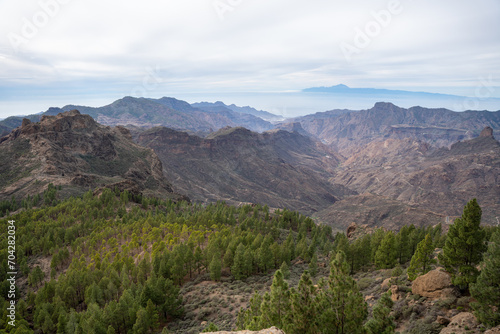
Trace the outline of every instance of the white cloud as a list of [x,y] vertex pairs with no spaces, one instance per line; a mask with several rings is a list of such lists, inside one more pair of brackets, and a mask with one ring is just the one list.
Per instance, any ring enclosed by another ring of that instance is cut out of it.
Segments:
[[[360,87],[403,88],[431,87],[438,92],[440,86],[448,92],[468,86],[472,87],[479,77],[492,75],[500,81],[500,41],[497,34],[500,29],[500,5],[497,0],[460,1],[400,0],[403,11],[391,17],[389,24],[372,37],[369,46],[363,48],[347,62],[339,46],[341,42],[353,44],[357,29],[364,31],[375,20],[373,13],[388,9],[391,0],[274,0],[218,1],[232,6],[234,10],[225,12],[222,21],[214,6],[215,0],[122,1],[112,0],[31,0],[25,1],[5,0],[0,3],[0,77],[2,87],[15,85],[18,91],[48,84],[56,90],[60,81],[62,91],[69,88],[83,90],[92,98],[92,90],[84,86],[90,80],[118,86],[140,84],[149,68],[158,68],[164,80],[157,90],[173,91],[236,90],[285,90],[342,83]],[[19,36],[24,39],[17,52],[12,50],[12,36]],[[26,24],[40,25],[31,36],[26,36]],[[54,15],[46,15],[48,22],[42,22],[46,11]]]

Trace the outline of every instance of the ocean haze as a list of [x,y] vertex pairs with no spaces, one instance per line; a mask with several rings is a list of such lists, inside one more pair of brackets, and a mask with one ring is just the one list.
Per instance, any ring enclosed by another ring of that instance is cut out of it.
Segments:
[[[226,105],[248,106],[271,113],[284,118],[289,118],[336,109],[362,110],[371,108],[376,102],[390,102],[405,108],[420,106],[428,108],[444,108],[455,111],[474,110],[484,110],[495,111],[500,110],[500,98],[489,97],[491,98],[468,97],[453,95],[366,88],[326,89],[309,88],[302,91],[272,92],[193,92],[189,93],[181,92],[146,97],[157,98],[166,96],[184,100],[190,103],[223,101]],[[16,115],[26,115],[38,113],[46,110],[50,107],[61,107],[68,104],[96,107],[107,105],[124,96],[111,93],[107,98],[104,94],[91,100],[77,95],[55,96],[40,96],[35,99],[16,100],[0,101],[0,118]]]

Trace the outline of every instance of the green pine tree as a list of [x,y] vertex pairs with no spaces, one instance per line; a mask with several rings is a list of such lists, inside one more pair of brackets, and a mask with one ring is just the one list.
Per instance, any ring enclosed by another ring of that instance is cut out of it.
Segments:
[[283,328],[285,321],[285,319],[290,307],[290,293],[287,282],[284,280],[284,276],[281,270],[276,270],[271,287],[270,298],[270,313],[271,325],[275,326],[279,328]]
[[367,306],[355,280],[349,276],[349,267],[345,259],[345,254],[340,251],[332,262],[330,268],[330,274],[328,280],[320,282],[321,289],[318,298],[318,317],[320,333],[337,333],[341,334],[354,333],[363,333],[362,323],[367,318]]
[[378,268],[387,269],[393,268],[396,265],[397,257],[396,240],[393,232],[389,231],[385,235],[380,244],[376,252],[375,257],[375,264]]
[[210,274],[210,278],[215,281],[219,281],[221,277],[221,272],[222,266],[221,262],[220,255],[216,253],[213,257],[212,261],[210,263],[209,268]]
[[439,256],[439,261],[451,275],[453,284],[459,286],[463,289],[468,289],[470,283],[474,283],[479,273],[477,266],[481,261],[483,252],[486,250],[485,235],[485,231],[480,226],[482,211],[476,200],[477,199],[473,199],[466,204],[461,218],[457,218],[454,223],[449,229],[448,234],[443,251]]
[[297,290],[292,288],[291,293],[291,304],[290,311],[284,330],[288,334],[316,334],[318,330],[316,318],[317,316],[317,307],[315,299],[316,289],[312,283],[309,273],[306,270],[301,277]]
[[290,277],[290,270],[286,262],[287,261],[283,261],[282,265],[280,266],[280,270],[283,275],[284,279],[289,279]]
[[390,334],[394,332],[396,326],[393,319],[390,315],[391,310],[393,303],[390,296],[392,293],[388,292],[383,294],[377,303],[373,308],[373,315],[371,319],[365,324],[366,331],[370,334]]
[[430,266],[437,262],[434,258],[434,252],[433,241],[431,235],[427,234],[424,240],[421,241],[417,246],[415,253],[412,258],[408,270],[408,279],[412,280],[416,279],[418,275],[426,274],[430,270]]
[[308,267],[310,275],[313,277],[315,277],[318,271],[318,261],[316,253],[314,253],[309,264],[309,267]]
[[470,288],[472,297],[478,301],[472,304],[474,310],[474,313],[480,322],[492,327],[500,325],[500,238],[500,229],[492,235],[486,254],[485,252],[484,260],[480,274],[477,279],[476,283],[471,284]]
[[240,243],[237,248],[235,254],[233,264],[231,267],[231,272],[234,277],[236,280],[240,280],[246,277],[245,272],[245,253],[246,249],[244,245]]

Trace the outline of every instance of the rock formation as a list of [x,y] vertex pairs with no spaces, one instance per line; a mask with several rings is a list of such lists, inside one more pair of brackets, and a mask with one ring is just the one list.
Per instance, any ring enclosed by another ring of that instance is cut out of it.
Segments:
[[451,278],[449,274],[443,271],[439,268],[431,271],[424,275],[420,276],[416,278],[412,285],[412,294],[423,296],[432,299],[437,299],[450,297],[454,297],[454,291],[453,287],[451,283]]
[[2,177],[0,193],[0,198],[23,197],[28,194],[32,195],[44,191],[49,183],[62,187],[61,193],[68,196],[78,194],[90,189],[104,186],[148,194],[155,194],[172,198],[181,198],[173,190],[164,177],[161,162],[153,151],[132,143],[129,131],[125,129],[112,128],[100,125],[89,116],[80,114],[76,109],[53,116],[44,115],[39,122],[32,122],[27,119],[23,120],[22,125],[0,140],[0,173]]

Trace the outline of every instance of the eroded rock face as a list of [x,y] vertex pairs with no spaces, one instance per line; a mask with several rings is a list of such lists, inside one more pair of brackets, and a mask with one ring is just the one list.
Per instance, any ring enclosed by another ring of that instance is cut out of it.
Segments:
[[259,331],[251,331],[247,330],[239,331],[226,331],[212,332],[206,333],[209,334],[285,334],[285,332],[273,326],[273,327]]
[[412,293],[429,298],[434,299],[446,298],[454,296],[454,289],[451,282],[451,278],[449,274],[445,272],[438,268],[429,272],[426,274],[419,277],[413,282],[412,287]]
[[173,190],[164,177],[162,163],[152,150],[139,146],[133,142],[129,131],[123,128],[112,128],[98,124],[91,116],[81,114],[76,109],[53,116],[43,115],[39,123],[24,119],[21,125],[0,141],[0,174],[3,178],[0,182],[0,199],[9,198],[13,195],[18,198],[42,192],[48,183],[68,189],[68,193],[75,194],[91,189],[109,187],[147,195],[166,196],[174,199],[181,198]]
[[486,127],[481,131],[480,136],[481,137],[493,137],[493,130],[490,126]]

